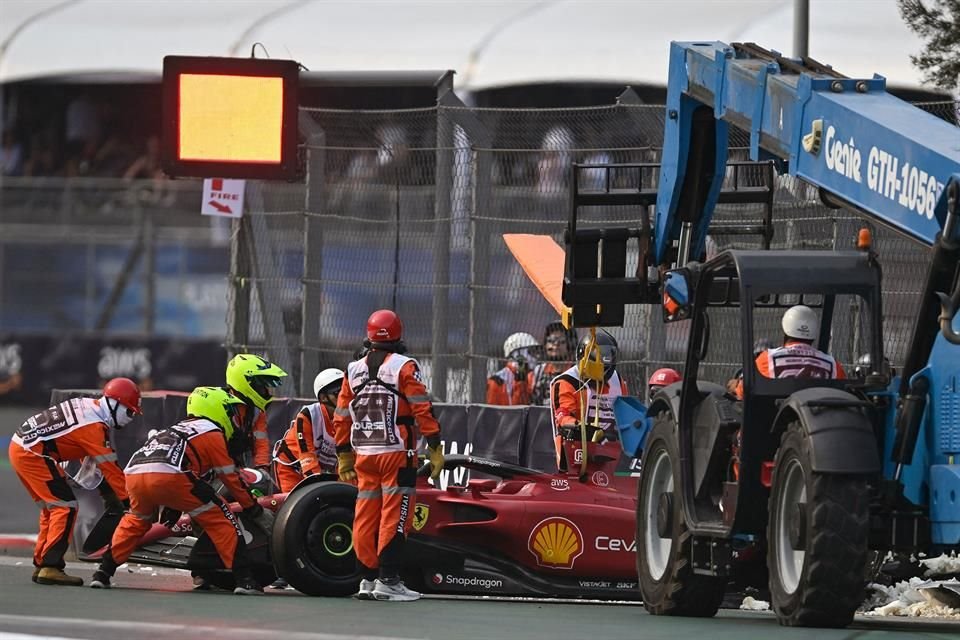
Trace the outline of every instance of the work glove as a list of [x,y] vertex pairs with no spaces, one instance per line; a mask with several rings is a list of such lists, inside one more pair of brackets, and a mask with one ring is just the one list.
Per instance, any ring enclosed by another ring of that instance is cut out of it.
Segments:
[[354,451],[344,451],[337,454],[338,458],[338,474],[341,481],[355,484],[357,481],[357,474],[354,468],[356,457]]
[[182,515],[181,511],[173,509],[169,507],[163,507],[160,512],[159,522],[166,527],[171,528],[178,523]]
[[431,466],[430,478],[435,480],[439,477],[445,461],[441,445],[438,442],[436,445],[428,446],[428,459]]
[[273,528],[275,520],[275,515],[273,511],[265,509],[257,502],[251,507],[245,509],[244,513],[251,519],[265,532],[268,537],[272,537]]

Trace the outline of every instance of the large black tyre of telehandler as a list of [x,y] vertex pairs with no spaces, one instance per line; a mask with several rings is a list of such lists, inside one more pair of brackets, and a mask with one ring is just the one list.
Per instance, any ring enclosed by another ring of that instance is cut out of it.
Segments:
[[681,501],[681,473],[677,429],[673,417],[667,412],[661,412],[655,419],[653,428],[646,441],[638,493],[636,527],[638,580],[645,608],[652,614],[697,617],[709,617],[715,615],[723,599],[725,584],[722,578],[695,574],[691,565],[692,536],[686,526]]
[[868,557],[869,501],[866,476],[813,473],[811,462],[811,442],[798,421],[794,422],[784,431],[776,458],[769,502],[768,545],[768,565],[772,605],[781,624],[789,626],[844,627],[850,624],[858,606],[863,600],[865,585],[865,569]]
[[357,569],[353,545],[352,528],[357,489],[353,485],[337,482],[324,482],[299,489],[290,495],[277,514],[272,541],[272,553],[277,573],[296,589],[309,596],[346,596],[357,592],[361,576]]

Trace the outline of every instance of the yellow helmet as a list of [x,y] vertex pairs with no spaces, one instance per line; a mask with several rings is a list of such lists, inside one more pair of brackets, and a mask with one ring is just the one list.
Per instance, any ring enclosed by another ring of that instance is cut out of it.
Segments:
[[272,400],[270,389],[281,385],[281,379],[287,375],[285,371],[260,356],[249,354],[238,354],[228,362],[226,373],[226,381],[228,386],[245,401],[252,404],[261,410],[265,410],[267,405]]
[[234,431],[234,423],[233,418],[236,413],[236,405],[242,405],[244,401],[232,395],[225,389],[218,387],[196,387],[188,398],[186,410],[188,416],[207,419],[218,425],[224,432],[226,439],[230,440]]

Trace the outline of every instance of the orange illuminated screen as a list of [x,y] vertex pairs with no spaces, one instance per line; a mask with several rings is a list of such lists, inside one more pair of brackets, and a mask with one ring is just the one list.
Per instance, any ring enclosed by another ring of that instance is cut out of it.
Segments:
[[180,78],[179,131],[179,159],[197,161],[276,163],[281,163],[283,100],[283,79],[278,77],[262,77],[197,74],[182,74]]

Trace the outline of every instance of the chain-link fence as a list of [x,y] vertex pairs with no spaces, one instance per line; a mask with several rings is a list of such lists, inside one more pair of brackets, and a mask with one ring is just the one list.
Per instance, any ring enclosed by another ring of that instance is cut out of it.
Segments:
[[198,180],[168,181],[130,181],[106,178],[3,178],[0,190],[0,332],[56,335],[73,332],[222,339],[226,302],[224,275],[229,269],[231,227],[227,221],[199,216],[201,186]]
[[[657,163],[662,142],[663,107],[638,104],[629,89],[615,105],[574,109],[468,109],[451,93],[444,95],[436,108],[398,111],[301,110],[301,133],[307,137],[307,184],[255,188],[233,244],[228,349],[263,351],[290,371],[300,392],[308,393],[313,373],[323,367],[344,366],[364,338],[365,319],[373,309],[396,308],[404,322],[407,347],[422,362],[432,393],[450,402],[482,401],[486,376],[499,365],[504,338],[523,330],[539,337],[556,315],[525,276],[502,240],[502,233],[548,234],[560,243],[570,212],[570,163]],[[858,228],[870,224],[848,211],[822,206],[815,189],[787,176],[776,176],[773,248],[852,248]],[[926,249],[882,227],[873,227],[874,244],[884,264],[885,348],[894,365],[902,363],[927,258]],[[641,389],[648,372],[660,366],[682,367],[684,327],[665,327],[647,306],[630,307],[624,327],[613,331],[621,343],[621,372],[633,389]],[[632,226],[649,211],[626,207],[594,207],[580,214],[583,225]],[[715,223],[757,222],[763,215],[762,205],[720,205]],[[762,237],[716,235],[709,243],[709,251],[761,246]],[[922,108],[957,123],[957,103],[923,103]],[[861,346],[851,343],[832,346],[845,365],[856,359]],[[745,158],[746,136],[738,132],[731,136],[731,159]],[[720,364],[736,370],[738,356],[731,350]]]
[[[482,401],[485,377],[499,365],[503,341],[511,333],[522,330],[539,337],[556,315],[521,271],[502,240],[502,233],[547,233],[560,243],[570,213],[569,164],[658,162],[662,139],[663,107],[637,104],[629,90],[616,105],[575,109],[470,109],[447,93],[436,108],[399,111],[302,110],[301,131],[306,137],[308,176],[304,184],[248,183],[246,217],[234,223],[199,216],[200,182],[195,180],[129,182],[118,179],[4,178],[0,186],[0,333],[61,334],[72,332],[224,339],[223,316],[227,316],[226,348],[266,352],[294,375],[286,393],[308,392],[313,373],[326,365],[343,367],[362,340],[366,315],[380,307],[396,308],[405,322],[407,345],[422,362],[434,394],[449,401]],[[849,248],[863,220],[850,213],[821,206],[815,190],[787,176],[776,177],[773,248]],[[882,227],[874,227],[875,246],[884,265],[885,350],[895,365],[902,364],[927,260],[927,250]],[[684,327],[662,325],[658,311],[640,305],[629,308],[625,327],[613,331],[622,344],[621,371],[633,389],[640,389],[649,371],[662,365],[682,367]],[[581,224],[634,226],[646,210],[595,206],[582,213]],[[763,205],[720,205],[714,220],[720,224],[755,222],[763,216]],[[707,249],[760,246],[760,236],[716,235]],[[938,102],[918,105],[956,124],[958,103]],[[860,348],[854,343],[833,345],[845,365],[854,360]],[[744,159],[745,136],[736,132],[731,139],[731,159]],[[623,178],[648,189],[657,187],[654,170],[641,179]],[[717,366],[737,367],[732,351]],[[601,173],[585,171],[584,180],[601,180]]]

